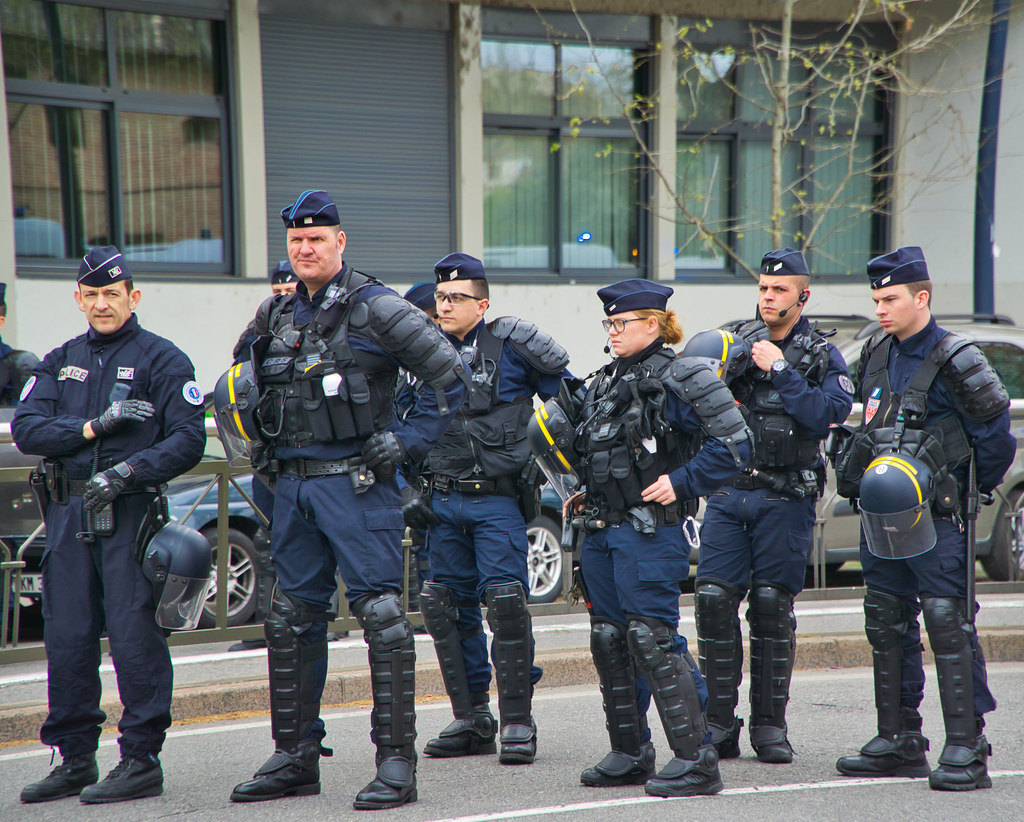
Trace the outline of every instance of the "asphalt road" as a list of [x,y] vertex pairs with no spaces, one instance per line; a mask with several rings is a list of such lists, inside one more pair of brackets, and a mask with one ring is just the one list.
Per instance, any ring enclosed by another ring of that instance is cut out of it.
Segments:
[[[369,707],[359,705],[325,714],[334,758],[322,760],[322,795],[238,806],[227,799],[234,784],[248,777],[272,750],[267,717],[173,727],[162,756],[166,776],[164,796],[101,807],[81,806],[75,798],[34,806],[17,802],[21,786],[48,773],[50,753],[36,745],[0,748],[0,820],[131,820],[172,818],[197,822],[387,818],[397,820],[490,820],[531,818],[561,820],[678,820],[688,814],[703,820],[887,820],[1019,820],[1024,798],[1024,663],[991,664],[988,673],[1001,708],[990,716],[988,735],[995,752],[990,764],[994,788],[962,794],[933,792],[923,780],[852,780],[834,772],[835,757],[855,750],[873,735],[875,722],[870,669],[801,671],[794,675],[790,708],[791,736],[798,753],[790,766],[758,764],[745,746],[742,758],[721,763],[725,790],[716,797],[670,800],[647,798],[641,788],[589,789],[578,785],[579,771],[601,758],[607,747],[598,691],[594,686],[538,689],[535,707],[541,748],[533,766],[500,766],[494,756],[449,760],[419,759],[419,803],[375,815],[351,810],[351,799],[373,774],[373,750],[368,738]],[[943,735],[933,670],[929,670],[924,731],[933,743],[929,759],[934,765],[942,746]],[[431,701],[418,704],[419,747],[449,721],[447,702]],[[117,755],[113,735],[105,733],[100,748],[101,772],[115,765]],[[670,755],[655,719],[655,741],[662,766]]]

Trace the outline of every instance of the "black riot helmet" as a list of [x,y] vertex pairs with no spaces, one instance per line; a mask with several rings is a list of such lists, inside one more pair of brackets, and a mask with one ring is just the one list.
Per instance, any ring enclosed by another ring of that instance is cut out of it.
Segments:
[[255,412],[259,398],[259,391],[251,361],[246,361],[233,366],[219,378],[214,391],[215,419],[220,439],[223,445],[229,462],[232,466],[247,465],[251,455],[253,443],[258,439]]
[[751,343],[746,339],[723,329],[712,329],[699,332],[690,338],[679,355],[682,358],[692,358],[707,365],[722,381],[727,383],[744,373],[751,363]]
[[193,630],[197,626],[212,583],[212,549],[207,539],[196,530],[172,521],[160,527],[149,540],[143,552],[142,569],[145,576],[152,583],[157,622],[161,627],[172,630]]
[[541,408],[537,409],[527,426],[527,438],[532,452],[548,480],[563,502],[579,489],[580,481],[576,469],[580,459],[573,449],[575,430],[569,418],[555,399],[549,399]]
[[930,508],[935,492],[935,479],[931,469],[916,457],[897,452],[892,452],[876,458],[869,464],[861,480],[859,504],[862,526],[870,553],[883,559],[902,559],[920,555],[932,549],[936,543],[936,533]]

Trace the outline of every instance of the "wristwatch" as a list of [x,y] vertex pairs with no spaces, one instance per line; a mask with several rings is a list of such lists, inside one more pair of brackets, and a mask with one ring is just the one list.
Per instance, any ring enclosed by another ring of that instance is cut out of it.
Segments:
[[779,358],[772,363],[770,369],[773,374],[777,374],[781,373],[788,368],[789,364],[787,360],[783,358]]

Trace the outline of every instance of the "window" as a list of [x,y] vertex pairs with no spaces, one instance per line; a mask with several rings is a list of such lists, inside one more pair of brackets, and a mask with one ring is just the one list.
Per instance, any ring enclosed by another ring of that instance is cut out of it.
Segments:
[[228,228],[227,167],[228,123],[224,84],[224,23],[217,21],[32,0],[3,0],[1,21],[12,162],[16,249],[19,265],[81,257],[94,245],[117,244],[129,260],[160,270],[159,264],[192,264],[197,271],[226,271]]
[[484,40],[481,52],[484,116],[484,155],[485,263],[488,268],[540,272],[610,272],[627,277],[641,266],[638,155],[622,109],[632,101],[636,84],[635,55],[631,48],[564,45],[543,42]]
[[[717,21],[688,29],[679,44],[677,99],[677,191],[679,202],[676,236],[676,269],[679,276],[739,269],[729,251],[756,271],[762,254],[771,249],[771,125],[776,109],[765,76],[778,76],[779,64],[773,55],[750,49],[750,35],[735,25]],[[798,59],[790,67],[789,131],[781,154],[783,244],[804,249],[812,272],[817,275],[844,275],[862,270],[864,263],[884,245],[885,166],[881,152],[887,128],[884,95],[878,87],[863,83],[855,58],[845,58],[820,71]],[[794,43],[826,43],[826,36],[796,27]]]

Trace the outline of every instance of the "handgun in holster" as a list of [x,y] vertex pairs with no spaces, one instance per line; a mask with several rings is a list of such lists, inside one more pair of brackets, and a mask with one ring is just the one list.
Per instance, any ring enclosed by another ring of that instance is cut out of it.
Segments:
[[51,496],[47,484],[47,480],[45,472],[45,459],[31,470],[29,477],[29,482],[31,490],[37,502],[40,511],[41,519],[45,521],[46,516],[51,500]]

